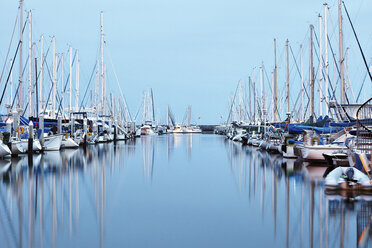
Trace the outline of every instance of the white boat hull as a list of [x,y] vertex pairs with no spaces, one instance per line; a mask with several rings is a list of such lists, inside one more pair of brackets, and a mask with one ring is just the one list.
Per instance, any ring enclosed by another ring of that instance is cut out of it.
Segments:
[[12,155],[17,155],[23,153],[25,153],[27,151],[21,141],[12,141],[11,144],[11,149]]
[[70,137],[62,139],[62,142],[61,147],[64,148],[77,148],[80,146],[71,138]]
[[154,130],[152,128],[141,128],[141,135],[155,135],[158,133],[154,132]]
[[44,138],[44,145],[43,150],[46,151],[56,151],[60,150],[62,143],[62,135],[53,135]]
[[103,143],[107,142],[107,138],[106,135],[102,135],[98,137],[98,141],[99,143]]
[[41,151],[42,149],[42,147],[40,143],[39,139],[34,139],[33,142],[33,151]]
[[98,135],[96,134],[88,134],[87,137],[87,144],[89,145],[93,145],[97,143],[98,141]]
[[[34,151],[38,151],[42,150],[42,147],[39,140],[38,139],[34,139],[33,141],[32,150]],[[22,145],[24,150],[26,151],[24,152],[28,151],[28,139],[22,139],[21,142]]]
[[0,145],[0,157],[2,157],[6,156],[11,155],[11,151],[8,146],[1,142]]
[[326,161],[323,155],[323,153],[328,153],[348,151],[346,146],[332,145],[333,144],[329,145],[321,145],[309,146],[305,146],[301,151],[303,159],[305,159],[308,161],[312,161],[317,162],[315,161],[324,162]]

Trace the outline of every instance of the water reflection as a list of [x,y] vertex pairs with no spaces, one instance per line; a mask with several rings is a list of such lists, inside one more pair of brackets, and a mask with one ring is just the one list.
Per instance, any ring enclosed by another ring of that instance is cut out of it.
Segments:
[[234,178],[237,182],[239,192],[246,192],[250,203],[259,208],[262,216],[262,223],[267,218],[273,217],[273,227],[272,232],[274,237],[286,237],[283,241],[285,247],[372,247],[372,232],[371,228],[372,214],[372,197],[368,195],[348,195],[342,194],[331,195],[325,192],[322,178],[326,168],[322,167],[312,167],[297,160],[289,159],[283,159],[279,156],[251,147],[244,147],[240,145],[226,140],[224,143],[227,148],[231,171]]
[[289,160],[226,140],[222,137],[210,135],[166,135],[157,137],[145,137],[132,141],[89,146],[85,149],[69,150],[0,160],[0,231],[1,247],[115,247],[119,246],[206,247],[274,246],[279,247],[371,247],[372,197],[359,195],[332,195],[325,192],[322,178],[325,168],[307,166],[296,160]]
[[[97,146],[90,146],[85,149],[71,150],[67,149],[60,152],[48,152],[31,156],[21,156],[5,160],[0,160],[0,175],[2,183],[0,190],[0,197],[1,201],[0,208],[0,236],[3,241],[2,245],[9,247],[56,247],[57,237],[67,236],[71,237],[79,228],[81,205],[80,207],[81,183],[89,206],[95,213],[95,217],[99,230],[99,243],[103,246],[103,233],[106,192],[106,170],[112,170],[113,158],[119,159],[113,155],[113,145],[99,145]],[[130,144],[123,149],[125,153],[130,153],[133,148]]]
[[143,173],[145,177],[145,178],[151,181],[153,176],[154,162],[154,152],[155,150],[154,145],[154,141],[153,137],[149,136],[142,136],[141,138],[142,146],[143,152],[142,150],[143,162]]

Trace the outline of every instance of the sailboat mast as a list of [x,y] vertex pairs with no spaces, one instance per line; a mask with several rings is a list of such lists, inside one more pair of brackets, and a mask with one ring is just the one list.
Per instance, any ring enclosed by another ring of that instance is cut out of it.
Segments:
[[249,93],[248,97],[249,97],[248,101],[249,105],[248,104],[249,110],[249,117],[250,121],[252,121],[251,106],[251,78],[249,75],[248,80],[248,95]]
[[64,81],[64,55],[62,52],[61,57],[61,80],[62,84],[61,91],[62,97],[61,95],[62,99],[62,109],[61,113],[63,117],[64,115],[65,99]]
[[342,19],[341,0],[339,0],[338,9],[339,30],[339,55],[340,71],[341,89],[341,104],[345,104],[345,88],[344,71],[344,67],[343,48],[343,38]]
[[239,85],[238,89],[239,87],[238,96],[238,122],[240,123],[242,120],[242,93],[241,80],[239,80],[238,85]]
[[310,116],[314,116],[314,76],[313,59],[313,29],[314,29],[313,25],[310,25]]
[[347,46],[346,53],[346,72],[347,90],[350,90],[353,98],[353,102],[356,102],[356,99],[353,91],[351,85],[349,75],[349,52],[350,48],[348,47]]
[[254,73],[253,88],[253,95],[254,101],[253,99],[254,104],[253,105],[254,121],[255,125],[257,122],[257,118],[256,111],[257,107],[256,106],[257,102],[255,101],[257,101],[256,90],[256,76]]
[[98,111],[98,98],[99,82],[99,61],[97,58],[96,65],[96,80],[94,92],[94,102],[95,114],[97,117]]
[[166,119],[166,124],[168,128],[169,126],[169,105],[167,105]]
[[32,110],[32,117],[34,117],[35,111],[35,76],[37,72],[36,69],[36,61],[35,56],[36,58],[35,49],[36,51],[36,46],[35,41],[32,45],[32,70],[31,77],[32,77],[31,84],[31,103],[30,107]]
[[[12,110],[11,108],[12,104],[13,88],[13,72],[11,69],[10,76],[10,89],[9,104],[9,112],[13,111]],[[13,59],[10,60],[10,66],[13,62]]]
[[301,78],[301,116],[300,120],[303,120],[304,116],[304,82],[303,77],[303,48],[301,43],[300,48],[300,62]]
[[142,125],[143,123],[144,125],[147,118],[147,114],[146,116],[147,110],[147,91],[144,91],[143,94],[143,105],[142,120]]
[[155,122],[155,116],[154,105],[153,92],[151,87],[151,103],[152,117],[151,121],[154,122]]
[[191,107],[189,104],[188,108],[187,119],[187,126],[190,127],[191,123]]
[[286,43],[286,97],[287,111],[287,115],[290,115],[290,102],[289,85],[289,41],[287,38]]
[[[272,112],[271,121],[274,122],[275,122],[275,107],[273,107]],[[272,70],[271,75],[272,89],[274,89],[274,70],[273,72]],[[275,98],[275,94],[272,93],[272,106],[274,106]]]
[[322,17],[319,13],[318,20],[319,18],[319,65],[318,69],[319,81],[319,98],[320,102],[319,109],[319,116],[321,116],[323,115],[322,111],[323,107],[323,65],[322,46]]
[[69,111],[69,114],[71,114],[72,110],[72,48],[70,45],[69,50],[69,109],[68,107]]
[[39,106],[41,106],[41,109],[40,114],[43,110],[44,111],[45,106],[44,91],[44,61],[43,46],[43,42],[44,38],[42,34],[40,42],[40,80],[41,96],[40,102]]
[[326,111],[326,115],[329,115],[329,96],[328,92],[329,82],[329,71],[328,52],[328,19],[327,17],[328,7],[326,3],[324,5],[324,39],[325,57],[325,99]]
[[264,121],[266,108],[265,97],[265,90],[264,73],[264,64],[262,61],[261,73],[262,71],[261,78],[261,89],[262,105],[262,121]]
[[107,73],[106,69],[106,65],[104,65],[104,73],[103,88],[103,105],[104,103],[103,110],[103,114],[106,114],[106,73]]
[[79,107],[79,77],[79,75],[80,64],[78,52],[77,50],[77,54],[76,59],[77,59],[76,70],[76,74],[75,91],[75,107],[77,111]]
[[101,72],[100,70],[101,88],[101,100],[102,114],[106,113],[105,112],[105,105],[104,86],[104,66],[103,55],[104,57],[103,50],[103,44],[104,40],[103,27],[103,13],[101,10],[100,15],[100,50],[101,54],[100,63]]
[[55,114],[56,100],[56,61],[55,44],[55,37],[54,35],[52,39],[53,47],[53,53],[52,72],[53,70],[52,81],[53,92],[52,101],[52,118],[54,119],[56,118]]
[[23,67],[22,60],[23,34],[23,0],[20,0],[20,25],[19,23],[20,29],[20,44],[19,63],[19,86],[18,105],[18,109],[24,108],[23,107],[23,92],[22,75]]
[[28,97],[29,107],[28,105],[29,111],[29,117],[32,117],[33,115],[33,110],[31,104],[32,95],[31,97],[32,83],[32,24],[31,19],[32,21],[32,14],[30,10],[28,13],[29,35],[29,58],[28,63],[29,67],[28,76],[29,86],[28,93]]
[[275,59],[274,76],[274,121],[277,122],[278,111],[277,104],[277,66],[276,49],[276,39],[274,39],[274,55]]

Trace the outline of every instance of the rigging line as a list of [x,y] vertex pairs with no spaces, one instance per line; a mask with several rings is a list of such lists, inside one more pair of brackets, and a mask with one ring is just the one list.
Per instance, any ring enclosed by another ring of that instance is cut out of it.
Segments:
[[[13,107],[16,97],[17,93],[19,89],[19,83],[16,91],[16,92],[14,96],[13,102],[11,108],[12,110],[13,108]],[[27,15],[22,31],[22,36],[23,34],[28,20],[28,16]],[[17,55],[18,50],[21,45],[21,41],[20,39],[17,47],[15,56]],[[23,77],[23,73],[25,69],[24,67],[22,74],[22,78]],[[27,63],[26,61],[25,68]],[[7,86],[5,86],[4,91],[6,87]],[[13,57],[15,58],[17,57]],[[1,101],[0,103],[1,105]]]
[[[16,96],[18,93],[20,86],[20,84],[18,84],[14,97],[13,102],[11,108],[12,110],[14,105],[14,104],[16,97]],[[22,79],[24,74],[24,73],[27,66],[28,60],[29,60],[29,56],[28,55],[26,62],[22,71]],[[19,46],[21,43],[20,41]]]
[[[273,91],[271,87],[272,83],[272,80],[269,84],[269,88],[271,92],[272,95],[273,93]],[[277,112],[278,114],[279,112],[278,106],[274,106],[272,107],[276,108]],[[268,79],[268,77],[267,72],[265,67],[265,74]],[[271,100],[270,98],[269,105],[270,106],[272,98]]]
[[[7,78],[6,83],[4,87],[0,101],[0,106],[3,100],[6,89],[9,81],[10,77],[15,61],[16,56],[18,52],[20,45],[21,42],[19,41],[16,51],[16,52],[12,61],[11,67]],[[13,102],[14,104],[14,99]],[[12,105],[13,107],[13,104]]]
[[226,122],[226,126],[228,124],[231,114],[231,113],[233,109],[233,107],[235,100],[236,95],[238,90],[239,84],[238,84],[236,88],[233,100],[231,104],[231,106],[227,121]]
[[[332,56],[334,62],[334,66],[336,67],[337,72],[339,76],[338,79],[340,78],[340,71],[335,57],[335,53],[334,53],[332,45],[328,35],[327,34],[328,43],[331,50]],[[331,80],[329,76],[328,74],[328,77],[329,85],[331,89],[333,92],[333,97],[335,100],[336,96],[335,98],[335,93],[337,86],[337,82],[334,84],[336,84],[334,89],[333,86],[333,85]]]
[[[45,112],[48,105],[48,104],[50,97],[53,87],[52,85],[50,88],[50,89],[46,103],[44,108],[43,113]],[[49,68],[48,64],[45,60],[45,63],[49,77],[51,81],[53,81],[52,78]]]
[[[330,79],[329,74],[327,75],[329,83],[329,84],[332,90],[333,96],[334,99],[335,97],[335,95],[336,87],[333,91],[333,88],[332,83]],[[321,57],[323,64],[323,69],[321,73],[322,73],[323,77],[324,80],[326,76],[324,70],[325,66],[324,61],[325,61],[323,57],[323,56]],[[316,56],[318,59],[318,61],[319,61],[319,56],[316,49],[317,48],[314,44],[314,49]],[[315,32],[314,33],[316,42],[319,47],[319,41]],[[325,98],[325,95],[323,94],[327,94],[330,95],[329,92],[325,92],[327,93],[322,93],[322,98]],[[314,75],[316,79],[316,77],[318,74],[318,69]],[[336,55],[333,52],[333,51],[331,48],[333,56]],[[330,46],[331,46],[329,39],[329,36],[328,39]],[[329,105],[329,102],[326,102],[327,105]],[[320,85],[319,81],[318,83],[318,87]],[[337,67],[337,63],[335,61],[335,63]],[[318,64],[319,65],[320,62],[318,62]]]
[[307,113],[307,111],[309,107],[310,102],[308,101],[306,105],[305,110],[303,114],[304,114],[302,118],[304,121]]
[[152,111],[152,121],[155,121],[155,118],[154,105],[153,92],[151,87],[151,97]]
[[[318,61],[318,66],[315,68],[320,68],[319,67],[319,64],[322,63],[318,60],[320,60],[320,57],[318,53],[317,49],[319,46],[319,41],[317,36],[315,32],[314,30],[314,32],[315,40],[317,44],[317,47],[316,44],[313,44],[315,54]],[[318,76],[318,69],[316,69],[315,73],[314,74],[314,80],[317,84],[320,89],[320,84],[319,80],[315,80]],[[319,100],[321,101],[321,98],[325,99],[325,96],[322,91],[322,95]],[[324,67],[324,63],[323,66],[323,70],[321,72],[324,78],[324,71],[323,73]],[[322,58],[321,56],[322,61],[324,61],[324,59],[322,55],[321,54]],[[333,96],[335,93],[335,89],[333,92]],[[329,105],[328,103],[325,104]]]
[[[301,78],[301,73],[299,69],[298,64],[293,52],[291,45],[289,45],[290,50],[295,63],[296,68],[299,75]],[[310,98],[306,88],[304,84],[304,81],[303,84],[303,88],[305,92],[307,97],[308,97],[309,100]]]
[[[66,82],[64,86],[64,92],[66,92],[67,85],[69,81],[71,74],[70,76],[70,71],[67,77]],[[71,66],[71,68],[74,64],[77,52],[77,51],[76,49],[74,55],[73,60]],[[59,110],[62,103],[62,98],[59,102],[59,106],[58,108]],[[72,92],[69,92],[69,94],[72,94]],[[59,114],[59,111],[56,113]]]
[[293,107],[292,112],[291,110],[291,115],[293,115],[295,111],[295,109],[297,105],[297,103],[301,95],[302,94],[298,94],[297,98]]
[[[87,86],[82,100],[80,104],[79,112],[80,112],[82,107],[87,93],[92,80],[93,76],[95,73],[96,68],[97,64],[97,62],[95,62],[92,73],[91,75]],[[85,108],[85,105],[84,106]]]
[[264,67],[264,71],[267,79],[268,79],[268,83],[271,95],[273,92],[273,90],[271,86],[273,82],[271,82],[273,81],[269,79],[267,72],[266,67]]
[[[23,112],[23,113],[27,113],[26,112],[28,108],[29,102],[27,102],[25,106],[25,108]],[[35,87],[37,87],[37,86],[36,83],[37,84],[37,80],[35,85],[34,83],[33,88],[34,90],[35,88]],[[37,79],[38,77],[36,72],[35,75],[36,73],[35,77],[36,75],[36,81]],[[38,100],[36,100],[36,104],[38,105]],[[35,69],[35,71],[37,71],[37,66]],[[35,60],[36,62],[36,57]],[[37,92],[37,88],[36,89],[36,90]],[[36,64],[34,65],[36,66]]]
[[372,76],[370,72],[369,71],[368,65],[363,51],[361,47],[360,43],[355,30],[354,27],[353,23],[352,23],[348,12],[345,4],[343,0],[342,2],[346,13],[351,26],[355,37],[360,51],[363,58],[364,63],[366,67],[368,73],[371,81],[372,83]]
[[[17,15],[15,21],[15,22],[12,33],[9,45],[7,52],[6,59],[5,57],[4,64],[0,78],[0,85],[1,83],[5,69],[7,62],[11,47],[11,46],[13,39],[14,35],[17,22],[19,13],[17,10]],[[22,35],[26,24],[26,21],[22,31]]]
[[[44,66],[46,59],[47,56],[50,50],[50,49],[52,42],[50,42],[49,46],[44,56],[43,57],[43,62],[42,66]],[[40,77],[41,70],[39,71],[37,76]]]
[[245,110],[245,114],[246,120],[251,119],[251,115],[248,110],[248,106],[247,91],[247,83],[248,82],[244,81],[244,100],[243,98],[244,102],[243,100],[244,103],[243,103]]
[[[19,84],[16,91],[16,95],[15,93],[13,101],[11,108],[13,108],[14,102],[17,94],[19,90]],[[43,66],[45,62],[46,64],[46,57],[49,51],[50,47],[51,46],[49,46],[47,51],[44,57],[43,64]],[[36,73],[36,77],[37,79],[40,75],[41,71],[38,72],[40,73]],[[25,113],[25,112],[27,109],[28,104],[27,102],[25,109],[23,113]],[[25,67],[26,67],[28,59],[28,57],[25,64]],[[34,88],[36,87],[34,84]],[[23,71],[22,76],[24,72],[24,71]],[[23,69],[25,70],[25,68]]]
[[[12,110],[13,108],[14,102],[18,93],[20,86],[20,84],[18,84],[14,97],[13,102],[11,108]],[[26,60],[26,62],[23,68],[22,73],[22,79],[24,74],[26,68],[27,68],[28,61],[29,59],[29,55]],[[19,42],[19,47],[21,43],[22,42]]]
[[[318,61],[320,60],[319,57],[319,55],[316,48],[318,48],[314,45],[316,44],[312,45],[314,46],[314,50],[316,55],[318,59]],[[315,31],[314,30],[315,39],[319,47],[319,41]],[[349,99],[346,93],[345,92],[345,96],[348,104],[350,104]],[[318,75],[316,74],[318,74],[318,70],[317,70],[314,76],[315,76],[315,79]],[[339,74],[339,78],[341,78],[341,74],[338,70]],[[318,87],[319,85],[319,81],[317,81],[318,83]],[[323,58],[322,59],[324,62]],[[334,93],[335,95],[335,90]],[[332,52],[333,54],[333,51]]]
[[[48,72],[49,72],[49,73],[48,73],[51,80],[52,82],[53,80],[50,75],[50,73],[49,69],[47,64],[46,64]],[[59,68],[59,67],[61,63],[61,60],[59,60],[57,66],[57,73]],[[58,112],[57,111],[57,116],[59,113],[59,109],[61,108],[60,104],[57,108]],[[27,103],[25,108],[24,113],[26,112],[28,105],[28,103]],[[59,97],[58,92],[58,90],[56,96],[57,98],[58,96],[57,100],[57,102]],[[48,99],[47,103],[49,101],[49,97],[50,95],[49,93]],[[45,108],[43,112],[45,112],[46,108]],[[46,62],[46,60],[44,60],[43,62],[45,61],[45,64]],[[52,85],[51,89],[51,91],[53,87]],[[58,80],[57,78],[56,80]],[[56,81],[55,83],[57,83]],[[62,99],[61,100],[62,102]]]
[[144,94],[143,96],[143,100],[142,100],[137,112],[135,116],[134,120],[138,120],[137,119],[139,112],[142,108],[144,104]]
[[126,110],[129,115],[131,121],[133,121],[132,117],[129,110],[126,99],[121,88],[116,72],[116,70],[112,61],[112,59],[110,51],[106,43],[106,41],[105,40],[104,44],[107,49],[107,50],[109,57],[111,65],[113,68],[114,75],[118,86],[120,91],[121,96],[124,102]]
[[[337,117],[342,117],[342,115],[340,109],[342,110],[347,117],[351,120],[347,113],[345,111],[343,107],[341,107],[341,105],[336,102],[338,102],[336,96],[335,92],[337,88],[337,82],[335,87],[333,90],[332,82],[329,77],[329,75],[328,74],[329,81],[329,85],[331,89],[333,92],[333,99],[335,100],[335,104],[342,108],[335,108],[335,112],[338,111],[338,116],[336,112]],[[336,55],[333,51],[333,49],[331,43],[329,39],[329,36],[327,36],[329,46],[330,46],[331,51],[334,62],[334,64],[336,68],[339,75],[339,79],[341,74],[340,73],[337,62],[335,57]],[[343,118],[339,118],[340,120]]]
[[[23,112],[24,113],[27,111],[29,103],[27,102],[25,106],[25,108]],[[62,98],[60,97],[58,91],[56,95],[56,99],[57,101]],[[52,88],[51,89],[52,91]],[[59,111],[58,112],[59,114]]]
[[[369,72],[366,72],[364,76],[364,77],[361,88],[360,89],[357,97],[356,102],[358,102],[362,89],[364,86],[365,81],[367,77],[367,73]],[[371,62],[372,64],[372,60],[371,58]]]
[[[340,104],[337,104],[337,100],[335,92],[336,92],[337,87],[337,83],[336,81],[336,85],[334,89],[333,88],[331,81],[328,74],[330,88],[333,92],[333,98],[336,102],[336,106],[337,105],[341,108],[337,108],[337,110],[341,110],[340,109],[344,112],[345,116],[346,116],[350,119],[349,115],[346,112],[343,107],[342,108]],[[336,54],[333,51],[333,49],[330,41],[328,36],[327,35],[328,41],[328,43],[331,49],[332,55],[334,62],[334,64],[336,68],[339,75],[338,79],[336,80],[340,79],[341,75],[339,70],[338,65],[335,58]],[[342,115],[340,111],[339,111],[338,115],[342,117]]]

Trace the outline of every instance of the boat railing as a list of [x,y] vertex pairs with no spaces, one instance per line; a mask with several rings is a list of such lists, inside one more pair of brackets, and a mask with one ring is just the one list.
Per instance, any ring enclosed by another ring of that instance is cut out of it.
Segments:
[[356,147],[360,152],[370,154],[372,153],[372,98],[371,98],[367,101],[358,109],[357,114],[357,134]]

